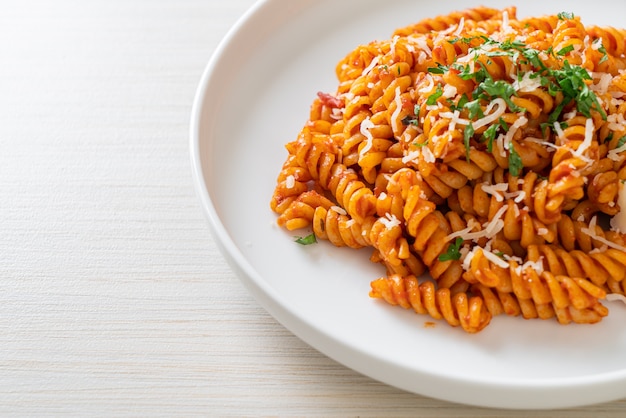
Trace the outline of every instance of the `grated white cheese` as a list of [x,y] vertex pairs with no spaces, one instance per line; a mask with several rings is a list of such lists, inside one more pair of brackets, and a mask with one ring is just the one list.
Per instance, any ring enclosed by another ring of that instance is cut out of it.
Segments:
[[380,222],[384,224],[387,229],[391,229],[397,226],[401,226],[401,223],[394,214],[386,213],[384,217],[379,218]]
[[519,275],[525,270],[528,268],[532,268],[538,274],[539,274],[543,273],[544,269],[543,262],[542,263],[543,257],[543,256],[536,261],[531,261],[529,260],[522,264],[517,266],[515,270],[515,272]]
[[420,51],[418,55],[418,59],[417,60],[419,65],[421,65],[428,59],[428,55],[423,51]]
[[406,164],[413,161],[417,161],[418,160],[421,153],[420,149],[416,149],[416,150],[410,152],[402,158],[402,164]]
[[608,246],[604,245],[600,246],[602,247],[593,248],[595,249],[590,250],[588,254],[593,254],[602,253],[608,250]]
[[435,84],[434,79],[431,74],[426,74],[425,78],[424,79],[429,83],[417,91],[423,94],[430,92],[434,88]]
[[475,254],[475,252],[478,248],[477,246],[470,251],[466,251],[468,252],[463,255],[463,259],[462,266],[465,271],[468,271],[470,268],[470,264]]
[[507,261],[490,251],[483,250],[483,253],[488,260],[502,268],[507,268],[509,267],[509,263]]
[[515,203],[519,203],[526,199],[526,193],[523,189],[518,191],[512,192],[508,194],[504,194],[506,198],[513,198]]
[[481,189],[485,192],[494,196],[498,202],[502,202],[504,199],[503,193],[508,190],[508,183],[500,183],[492,185],[486,183],[481,185]]
[[422,53],[425,55],[425,59],[431,56],[432,56],[432,51],[430,47],[428,45],[427,38],[424,36],[415,37],[417,36],[411,36],[407,39],[411,42],[413,42],[419,47],[420,51],[421,49],[420,54]]
[[468,222],[468,226],[464,229],[451,233],[446,237],[446,241],[450,241],[458,237],[461,237],[465,240],[477,240],[484,237],[493,238],[504,226],[504,221],[500,219],[507,209],[507,206],[502,206],[496,213],[490,221],[483,225],[483,229],[475,232],[471,232],[477,224],[474,222]]
[[295,185],[295,178],[293,175],[289,175],[285,180],[285,185],[288,189],[292,189]]
[[373,145],[373,136],[369,130],[376,125],[371,121],[369,117],[368,117],[361,122],[360,129],[361,134],[366,137],[366,144],[361,150],[359,154],[361,158],[370,150]]
[[474,73],[475,71],[475,64],[477,60],[476,58],[477,56],[477,50],[485,50],[484,45],[481,45],[480,49],[473,49],[465,55],[457,58],[457,62],[465,64],[467,64],[470,73]]
[[345,209],[339,206],[338,206],[335,205],[330,207],[330,210],[332,210],[337,213],[341,215],[347,215],[347,213]]
[[626,96],[626,92],[614,91],[613,91],[609,93],[613,99],[612,104],[614,104],[618,105],[623,103],[623,100],[618,100]]
[[606,73],[595,73],[591,76],[595,79],[598,78],[598,82],[590,86],[590,89],[600,95],[604,95],[607,92],[613,78],[612,74]]
[[424,146],[420,149],[422,150],[422,155],[424,159],[425,162],[429,163],[433,163],[437,160],[436,159],[434,155],[428,146]]
[[505,33],[511,30],[513,30],[512,29],[509,22],[509,18],[508,11],[504,10],[506,11],[503,11],[502,20],[502,29]]
[[594,124],[592,118],[587,118],[585,125],[585,137],[583,141],[580,145],[577,150],[572,153],[575,157],[582,157],[584,152],[591,146],[593,137],[594,129]]
[[459,117],[460,113],[458,109],[453,112],[441,112],[439,115],[444,118],[450,119],[449,127],[448,131],[450,132],[455,130],[457,124],[462,125],[469,125],[470,121],[467,119],[461,118]]
[[447,98],[451,98],[456,96],[457,94],[457,88],[454,86],[450,84],[446,84],[443,89],[442,97]]
[[500,157],[505,158],[507,157],[506,150],[507,148],[508,150],[508,144],[505,145],[504,141],[505,137],[505,135],[501,133],[502,134],[499,134],[495,141],[499,152]]
[[577,115],[577,110],[575,109],[567,113],[563,114],[563,119],[564,121],[569,120],[573,118]]
[[470,251],[469,246],[465,245],[459,249],[459,253],[460,253],[461,257],[460,259],[464,261],[469,253]]
[[470,268],[471,262],[477,251],[479,248],[483,254],[488,260],[502,268],[509,268],[509,263],[505,260],[497,255],[487,248],[482,248],[476,245],[471,251],[467,251],[467,253],[462,253],[462,266],[465,271],[468,271]]
[[509,148],[513,137],[519,128],[527,123],[528,119],[524,116],[520,116],[513,124],[505,134],[499,134],[496,139],[496,143],[499,153],[502,158],[506,158],[507,156],[506,152]]
[[617,162],[622,160],[624,156],[619,154],[625,151],[626,151],[626,143],[621,146],[617,148],[610,150],[607,154],[607,158],[608,158],[613,161]]
[[333,108],[330,117],[335,120],[340,120],[343,118],[344,110],[346,109],[342,108]]
[[[449,234],[446,238],[447,241],[451,241],[451,240],[456,238],[457,237],[467,237],[467,235],[472,233],[471,231],[479,224],[473,220],[475,219],[470,219],[467,224],[466,228],[463,229],[452,233],[453,234]],[[472,238],[468,238],[466,239],[470,239]]]
[[[591,47],[594,50],[598,50],[603,46],[602,39],[603,38],[597,38],[592,42]],[[587,37],[584,39],[587,40]]]
[[459,24],[451,25],[446,29],[441,31],[437,32],[437,36],[434,41],[435,44],[439,43],[441,40],[445,39],[446,36],[458,30],[460,24],[465,21],[463,19]]
[[354,93],[350,92],[346,92],[338,96],[339,97],[343,97],[346,102],[350,102],[355,99],[355,97]]
[[531,92],[536,89],[541,88],[541,81],[540,77],[533,77],[533,72],[526,72],[523,76],[521,80],[516,79],[512,84],[514,89],[519,92]]
[[501,218],[508,208],[507,206],[502,206],[496,213],[493,217],[491,221],[489,221],[485,227],[486,237],[491,238],[495,237],[495,235],[504,227],[504,222]]
[[390,51],[391,55],[395,55],[395,50],[397,42],[400,38],[398,35],[395,35],[392,39],[392,41],[390,47]]
[[394,101],[396,105],[396,108],[392,114],[391,119],[392,129],[396,132],[400,131],[402,123],[399,117],[402,110],[401,89],[398,85],[395,90],[395,97]]
[[526,136],[525,141],[531,142],[548,147],[548,152],[553,152],[556,150],[562,148],[550,142],[545,141],[538,138],[531,137],[527,137]]
[[553,126],[556,134],[557,134],[557,138],[561,140],[565,140],[565,137],[564,132],[559,122],[554,122]]
[[608,240],[603,237],[596,234],[595,229],[597,221],[597,216],[593,216],[589,224],[589,228],[581,228],[581,232],[582,232],[589,236],[593,239],[612,248],[618,249],[618,250],[626,252],[626,248],[620,245]]
[[511,126],[507,132],[504,139],[505,148],[509,149],[509,144],[510,144],[517,130],[528,123],[528,119],[524,116],[520,116]]
[[[490,102],[490,103],[486,108],[484,112],[485,116],[472,123],[474,129],[476,130],[484,126],[486,126],[497,120],[503,115],[507,107],[506,102],[501,98],[499,97]],[[495,110],[494,107],[498,107]]]
[[363,76],[367,75],[371,72],[373,68],[375,68],[378,63],[380,59],[380,56],[375,56],[367,67],[363,70],[361,75]]
[[464,28],[464,25],[465,21],[464,17],[461,17],[460,21],[457,27],[456,31],[454,31],[453,35],[457,37],[461,34]]
[[626,128],[626,121],[622,113],[613,113],[607,116],[608,128],[614,131],[618,131],[623,130]]

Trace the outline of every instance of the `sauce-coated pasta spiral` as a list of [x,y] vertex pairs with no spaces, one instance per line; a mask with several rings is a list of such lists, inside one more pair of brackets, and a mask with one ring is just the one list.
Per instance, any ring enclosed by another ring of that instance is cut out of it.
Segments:
[[278,224],[289,230],[310,229],[316,238],[352,248],[372,248],[371,261],[385,267],[385,275],[372,281],[370,296],[446,322],[470,333],[480,332],[496,315],[507,315],[556,320],[560,323],[593,324],[609,314],[602,302],[610,295],[620,298],[626,294],[626,94],[626,30],[585,24],[571,13],[517,19],[515,7],[501,9],[478,7],[424,20],[395,30],[390,39],[358,46],[335,66],[338,86],[334,94],[319,92],[312,105],[308,120],[295,140],[286,145],[288,154],[277,180],[270,206],[278,215]]

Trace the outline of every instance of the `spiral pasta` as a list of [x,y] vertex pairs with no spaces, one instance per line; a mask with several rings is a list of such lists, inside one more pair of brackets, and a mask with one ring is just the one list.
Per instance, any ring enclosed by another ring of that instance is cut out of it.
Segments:
[[279,225],[289,230],[310,229],[314,236],[338,246],[372,249],[371,261],[384,267],[385,274],[371,282],[370,296],[445,322],[473,334],[482,330],[499,314],[554,320],[561,324],[595,324],[609,313],[603,302],[609,295],[626,296],[626,62],[626,30],[587,25],[571,13],[517,18],[515,7],[500,9],[477,7],[423,20],[394,31],[390,39],[359,45],[335,66],[338,86],[334,93],[319,92],[312,104],[308,120],[295,140],[285,145],[288,155],[280,171],[270,204]]

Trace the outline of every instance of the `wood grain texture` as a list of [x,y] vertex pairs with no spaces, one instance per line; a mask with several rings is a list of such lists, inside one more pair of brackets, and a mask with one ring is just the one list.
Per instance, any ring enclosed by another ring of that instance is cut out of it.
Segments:
[[[39,1],[3,2],[0,15],[0,215],[0,416],[267,416],[524,417],[531,413],[472,408],[421,397],[373,381],[338,364],[301,342],[260,308],[229,269],[211,237],[192,186],[188,146],[189,119],[194,92],[208,58],[228,29],[254,1],[250,0],[97,0],[86,2],[75,0]],[[626,400],[578,409],[532,413],[538,417],[624,417]]]

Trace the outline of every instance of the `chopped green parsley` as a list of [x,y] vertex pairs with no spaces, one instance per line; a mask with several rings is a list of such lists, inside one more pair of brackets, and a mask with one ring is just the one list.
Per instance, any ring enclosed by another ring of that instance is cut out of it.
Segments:
[[438,259],[441,261],[459,260],[461,256],[460,249],[464,241],[461,237],[457,237],[454,243],[450,244],[446,252],[439,255]]
[[317,241],[316,237],[314,233],[312,233],[308,235],[303,237],[296,237],[295,242],[302,245],[309,245],[317,243]]

